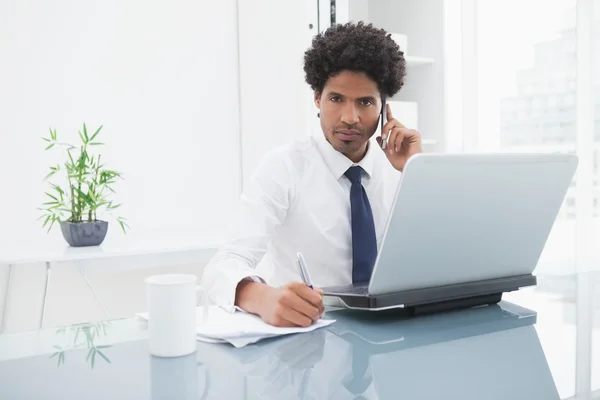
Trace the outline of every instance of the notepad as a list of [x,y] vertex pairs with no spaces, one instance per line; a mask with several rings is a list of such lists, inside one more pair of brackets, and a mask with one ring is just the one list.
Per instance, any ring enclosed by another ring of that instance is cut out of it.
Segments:
[[[310,332],[328,326],[336,320],[319,320],[309,327],[305,328],[299,327],[289,328],[273,326],[264,322],[259,316],[241,311],[237,311],[233,313],[228,312],[217,306],[209,306],[208,317],[205,323],[197,325],[196,332],[198,340],[211,343],[230,343],[236,347],[243,347],[249,344],[254,343],[267,338],[292,334]],[[198,321],[202,321],[203,307],[198,307],[196,311]],[[149,313],[140,313],[136,315],[142,319],[147,320]]]

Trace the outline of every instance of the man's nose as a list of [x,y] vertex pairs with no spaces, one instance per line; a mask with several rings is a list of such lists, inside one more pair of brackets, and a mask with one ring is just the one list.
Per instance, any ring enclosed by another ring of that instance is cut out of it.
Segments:
[[344,123],[348,125],[354,125],[358,123],[359,121],[359,116],[358,111],[355,105],[350,103],[344,107],[341,118],[341,121]]

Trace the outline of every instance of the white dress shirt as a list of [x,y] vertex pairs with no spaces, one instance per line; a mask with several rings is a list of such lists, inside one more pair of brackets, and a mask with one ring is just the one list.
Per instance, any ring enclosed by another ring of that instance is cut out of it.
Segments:
[[296,256],[301,251],[306,261],[307,269],[316,287],[352,284],[352,244],[350,194],[351,183],[343,173],[353,165],[359,165],[364,169],[362,180],[373,212],[378,247],[381,241],[401,173],[393,168],[375,141],[371,139],[365,157],[356,164],[334,149],[321,134],[270,151],[263,159],[253,175],[248,187],[242,195],[238,209],[233,216],[230,232],[225,243],[206,267],[201,281],[212,301],[230,311],[234,311],[235,291],[239,282],[247,277],[259,278],[271,286],[280,286],[294,281],[302,282]]

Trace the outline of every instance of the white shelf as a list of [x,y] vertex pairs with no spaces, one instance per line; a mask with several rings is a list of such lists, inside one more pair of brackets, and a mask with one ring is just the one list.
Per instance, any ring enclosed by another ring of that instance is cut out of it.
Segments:
[[430,65],[434,63],[434,59],[426,57],[410,56],[405,56],[406,63],[407,67],[417,67],[426,65]]
[[422,139],[422,144],[425,145],[433,145],[437,144],[437,140],[429,139]]

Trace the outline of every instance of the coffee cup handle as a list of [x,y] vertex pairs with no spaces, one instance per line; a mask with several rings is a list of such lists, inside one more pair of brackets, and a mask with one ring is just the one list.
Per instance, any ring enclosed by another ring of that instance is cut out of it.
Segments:
[[197,323],[205,323],[208,318],[209,305],[208,296],[206,291],[202,286],[198,285],[196,287],[197,306],[201,305],[203,310],[202,315],[202,319],[201,321],[197,321]]

